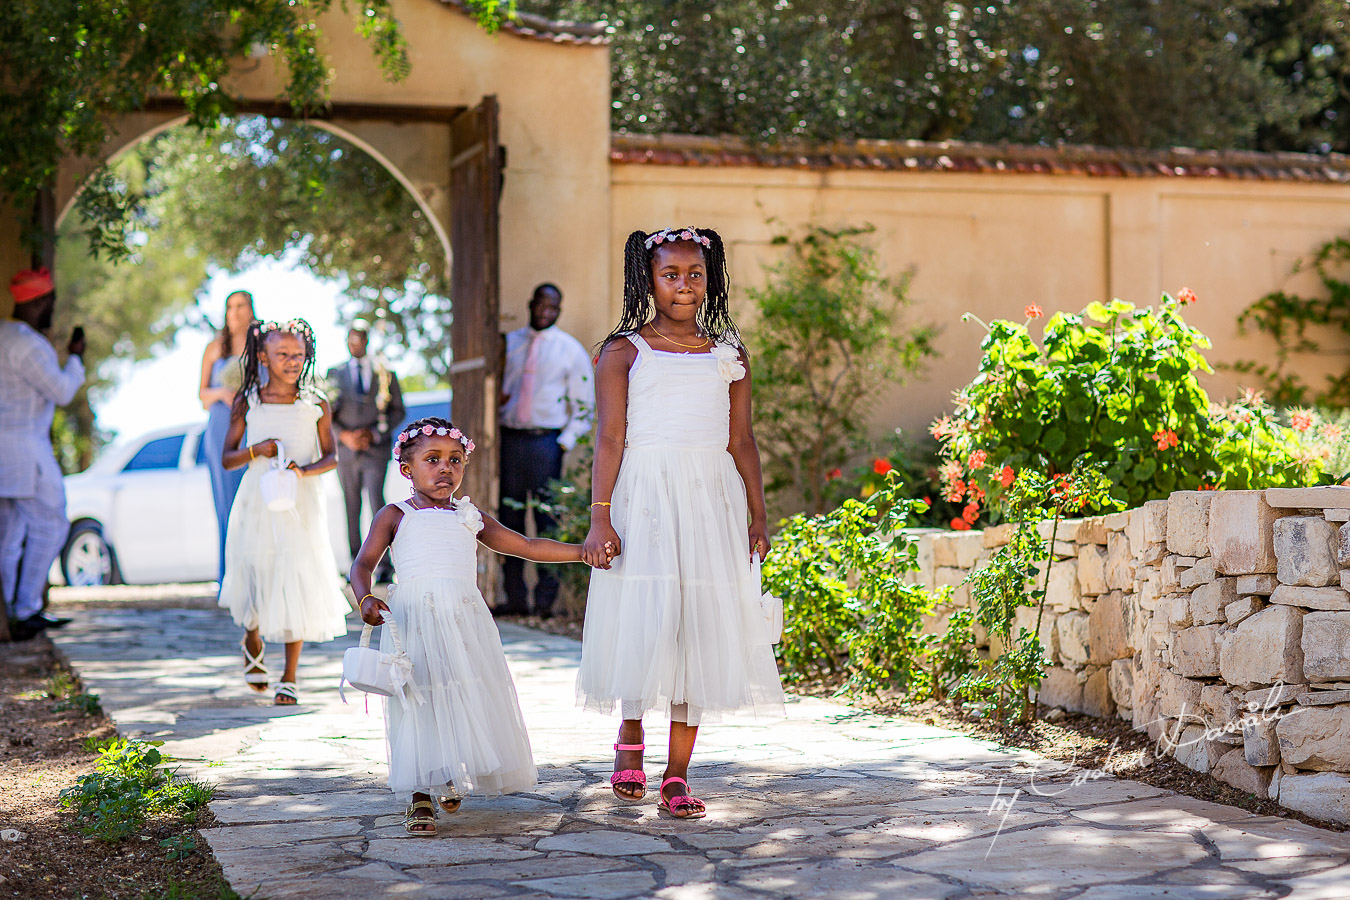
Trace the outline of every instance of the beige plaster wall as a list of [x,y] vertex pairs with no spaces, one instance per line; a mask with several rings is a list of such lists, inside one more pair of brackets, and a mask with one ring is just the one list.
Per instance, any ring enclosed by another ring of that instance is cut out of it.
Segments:
[[[609,242],[609,80],[607,47],[546,42],[506,32],[489,37],[461,13],[435,0],[395,0],[394,7],[410,44],[411,74],[403,83],[385,82],[367,44],[353,30],[353,18],[337,9],[320,20],[334,74],[329,97],[336,103],[472,107],[492,93],[500,103],[500,138],[508,153],[501,205],[501,281],[503,330],[523,323],[529,291],[538,281],[558,282],[570,301],[563,322],[574,331],[590,333],[602,330],[608,311],[596,301],[608,291]],[[448,125],[334,121],[334,129],[359,141],[385,160],[447,226],[449,150]],[[269,101],[279,95],[285,76],[271,59],[241,61],[230,88],[246,100]],[[175,118],[168,115],[145,114],[128,117],[101,157],[106,158]],[[9,217],[0,227],[0,276],[6,281],[27,263]],[[63,209],[95,161],[73,159],[61,168],[58,206]],[[0,302],[0,314],[8,313],[8,294]]]
[[[913,269],[911,318],[941,325],[937,357],[919,382],[887,393],[874,420],[878,435],[896,426],[919,433],[948,407],[951,393],[973,377],[983,331],[977,324],[960,322],[960,314],[1021,319],[1025,304],[1037,302],[1048,311],[1080,309],[1089,302],[1117,296],[1142,304],[1154,303],[1161,291],[1191,286],[1201,298],[1187,318],[1214,340],[1211,362],[1270,357],[1270,341],[1237,334],[1236,317],[1248,304],[1274,288],[1314,289],[1310,276],[1289,277],[1290,266],[1328,239],[1350,231],[1350,186],[1199,179],[794,170],[753,167],[699,167],[617,164],[612,169],[614,267],[610,276],[610,319],[616,321],[622,281],[616,258],[624,236],[633,229],[688,223],[716,227],[728,241],[735,307],[743,323],[749,319],[743,287],[763,281],[761,265],[783,252],[768,242],[783,227],[813,222],[828,226],[872,224],[884,266],[895,275]],[[1224,371],[1204,380],[1215,397],[1234,394],[1241,380]],[[1303,371],[1314,378],[1345,363],[1344,357],[1301,360]]]

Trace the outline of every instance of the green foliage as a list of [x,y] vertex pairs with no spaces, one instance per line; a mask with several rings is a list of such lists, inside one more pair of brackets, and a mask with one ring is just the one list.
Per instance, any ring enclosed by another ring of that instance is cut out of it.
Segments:
[[196,812],[210,801],[215,789],[206,784],[181,780],[161,768],[164,759],[155,745],[141,741],[118,739],[101,750],[95,772],[82,776],[74,786],[61,792],[61,807],[74,813],[68,824],[87,836],[110,842],[118,841],[134,833],[152,816],[165,816],[188,821],[195,820]]
[[[550,480],[545,489],[546,496],[531,499],[530,504],[552,516],[556,524],[556,531],[551,536],[559,541],[582,544],[590,531],[590,479],[594,455],[593,435],[588,433],[581,437],[567,457],[567,461],[561,478]],[[569,618],[578,620],[583,619],[590,578],[590,567],[583,565],[557,565],[552,568],[559,581],[561,603]]]
[[1251,393],[1233,407],[1212,407],[1196,375],[1211,370],[1202,353],[1210,341],[1183,320],[1181,302],[1165,294],[1159,308],[1139,308],[1120,300],[1089,305],[1082,315],[1057,313],[1045,324],[1043,348],[1035,342],[1026,324],[997,319],[989,324],[978,376],[957,394],[955,413],[932,426],[943,446],[945,498],[975,507],[990,503],[996,516],[1008,482],[1028,471],[1047,476],[1068,472],[1080,460],[1104,462],[1112,492],[1095,510],[1132,507],[1186,488],[1248,489],[1314,483],[1323,477],[1317,457],[1302,447],[1297,433],[1277,422],[1272,411]]
[[916,327],[897,333],[895,322],[907,304],[906,279],[894,280],[883,274],[875,252],[860,240],[871,228],[830,230],[814,226],[796,240],[781,236],[774,241],[788,250],[785,260],[767,268],[767,285],[748,291],[759,315],[747,338],[753,364],[756,435],[764,462],[766,491],[781,504],[821,514],[843,493],[830,477],[866,442],[868,415],[882,389],[904,381],[932,352],[933,328]]
[[894,480],[865,501],[850,499],[828,513],[815,516],[795,515],[783,523],[763,567],[763,587],[784,600],[784,633],[777,651],[789,680],[845,678],[848,690],[873,693],[883,690],[927,689],[932,672],[923,658],[935,637],[921,633],[922,617],[950,595],[948,588],[935,593],[909,582],[906,576],[918,570],[915,540],[902,531],[923,503],[906,499],[899,481]]
[[[1054,560],[1049,550],[1056,540],[1060,518],[1079,513],[1083,508],[1109,506],[1109,483],[1103,474],[1106,464],[1079,460],[1068,474],[1051,478],[1029,471],[1021,473],[1005,495],[1010,519],[1017,524],[1007,544],[996,551],[988,563],[967,577],[975,604],[975,618],[991,637],[991,659],[976,662],[973,657],[952,694],[964,702],[981,705],[1003,722],[1027,719],[1034,711],[1029,692],[1039,685],[1048,662],[1039,638],[1047,587]],[[1011,632],[1019,607],[1037,607],[1035,629],[1019,628],[1016,636]],[[1051,522],[1047,537],[1042,538],[1042,525]],[[1039,588],[1035,583],[1038,575],[1044,575]]]
[[1344,85],[1350,78],[1350,43],[1343,0],[1242,0],[1220,4],[1202,0],[1031,0],[966,5],[945,0],[731,0],[534,0],[527,5],[536,12],[576,19],[606,18],[615,29],[612,45],[612,124],[619,132],[729,134],[767,141],[796,138],[824,141],[859,138],[1090,143],[1117,146],[1194,146],[1327,151],[1350,149],[1350,110]]
[[195,838],[192,834],[188,833],[159,840],[159,846],[166,849],[166,858],[171,861],[181,861],[187,859],[198,850]]
[[[1280,406],[1302,405],[1312,402],[1321,406],[1339,409],[1350,407],[1350,366],[1336,376],[1328,376],[1325,387],[1315,392],[1291,361],[1298,354],[1315,354],[1323,352],[1322,344],[1310,331],[1336,334],[1343,338],[1350,336],[1350,238],[1340,237],[1323,244],[1311,257],[1311,267],[1322,288],[1322,296],[1310,297],[1279,290],[1268,293],[1243,311],[1238,318],[1239,332],[1255,331],[1270,335],[1274,344],[1274,363],[1251,360],[1242,361],[1232,366],[1236,371],[1253,374],[1262,380],[1274,403]],[[1293,268],[1293,275],[1303,271],[1307,264],[1300,260]]]
[[834,477],[847,478],[843,483],[846,493],[866,499],[886,486],[888,480],[894,478],[904,485],[909,499],[922,500],[927,509],[915,515],[915,525],[945,527],[961,514],[961,508],[945,499],[940,478],[936,443],[929,441],[920,444],[908,439],[898,427],[886,440],[873,447],[868,459],[861,465],[854,468],[851,478],[838,469],[827,473],[827,479]]
[[77,711],[87,716],[96,716],[102,714],[98,695],[86,693],[79,682],[69,671],[63,669],[57,671],[48,681],[44,694],[46,698],[58,701],[52,707],[54,712]]

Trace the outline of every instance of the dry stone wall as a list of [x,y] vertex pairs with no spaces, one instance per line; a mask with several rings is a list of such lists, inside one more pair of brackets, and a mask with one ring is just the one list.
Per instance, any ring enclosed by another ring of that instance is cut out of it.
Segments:
[[[1039,636],[1052,661],[1038,695],[1043,704],[1095,716],[1124,718],[1185,765],[1241,789],[1326,820],[1350,823],[1350,486],[1232,492],[1179,492],[1131,511],[1059,523]],[[1009,539],[1009,525],[980,531],[919,534],[920,581],[930,587],[955,586],[953,601],[928,627],[938,631],[953,610],[973,604],[963,579]],[[1014,629],[1036,627],[1036,609],[1019,609]],[[981,651],[1001,653],[997,640],[977,633]]]

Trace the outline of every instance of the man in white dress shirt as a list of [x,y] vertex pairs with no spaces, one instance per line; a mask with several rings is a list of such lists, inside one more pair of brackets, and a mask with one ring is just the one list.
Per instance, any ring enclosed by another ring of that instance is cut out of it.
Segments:
[[[500,414],[500,521],[509,528],[524,532],[526,511],[518,505],[541,496],[549,480],[561,477],[563,457],[590,428],[595,397],[593,371],[589,354],[578,340],[555,326],[562,308],[562,293],[556,285],[545,283],[535,288],[529,305],[530,325],[507,333]],[[547,567],[539,566],[532,607],[528,604],[523,560],[509,555],[502,560],[506,603],[493,611],[497,614],[525,614],[531,611],[543,617],[551,616],[558,589],[557,576]],[[553,518],[536,507],[534,513],[537,532],[545,535],[556,527]]]
[[15,305],[11,319],[0,322],[0,455],[0,595],[14,624],[10,634],[16,641],[30,638],[45,628],[59,626],[67,620],[49,618],[41,612],[47,573],[59,554],[68,535],[63,477],[53,451],[50,435],[55,407],[69,403],[86,378],[81,357],[85,349],[82,329],[75,329],[68,346],[69,357],[63,366],[43,331],[50,328],[56,298],[51,275],[46,269],[22,271],[11,280],[10,289]]

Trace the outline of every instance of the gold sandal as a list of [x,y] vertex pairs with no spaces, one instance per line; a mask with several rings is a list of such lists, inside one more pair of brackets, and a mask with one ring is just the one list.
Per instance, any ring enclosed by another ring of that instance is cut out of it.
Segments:
[[[434,807],[429,800],[418,800],[410,803],[405,812],[405,830],[409,835],[425,837],[436,837],[437,829]],[[417,815],[420,810],[425,810],[428,815]]]
[[441,796],[436,799],[440,808],[448,814],[453,814],[459,811],[462,803],[462,797]]

